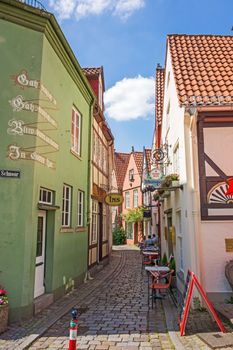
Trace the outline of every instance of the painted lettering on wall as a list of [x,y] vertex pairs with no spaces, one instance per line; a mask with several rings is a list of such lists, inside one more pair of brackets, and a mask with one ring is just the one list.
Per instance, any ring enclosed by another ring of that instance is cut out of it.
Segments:
[[8,123],[8,125],[11,127],[7,129],[8,134],[13,135],[17,135],[21,136],[25,134],[35,136],[39,138],[57,150],[59,150],[59,145],[53,140],[37,128],[27,126],[24,121],[12,119]]
[[[43,94],[46,98],[43,97],[42,101],[51,106],[49,107],[41,106],[37,91],[36,99],[30,96],[31,100],[28,100],[20,94],[8,101],[13,111],[20,114],[23,112],[37,113],[36,120],[30,120],[22,118],[17,119],[13,118],[8,121],[7,134],[14,136],[19,136],[21,137],[25,135],[34,136],[43,141],[47,145],[39,145],[35,144],[31,147],[24,148],[22,145],[12,144],[8,145],[8,158],[14,161],[19,160],[31,160],[39,163],[51,169],[55,169],[56,165],[53,161],[47,158],[44,154],[54,152],[59,150],[59,146],[52,138],[47,135],[47,132],[58,128],[58,124],[54,118],[45,109],[49,108],[54,110],[58,109],[50,104],[57,105],[57,101],[48,89],[43,85],[41,81],[30,77],[27,71],[24,68],[20,73],[10,77],[14,80],[15,85],[20,87],[24,92],[28,88],[39,90],[40,94],[39,95]],[[46,150],[46,153],[38,153],[36,150],[37,147],[48,147],[48,146],[52,147],[53,151]],[[38,124],[46,124],[48,123],[54,128],[48,127],[43,131],[33,125]]]
[[54,169],[56,168],[56,166],[55,162],[52,161],[40,154],[35,151],[36,152],[27,151],[17,145],[9,145],[8,150],[8,156],[10,159],[15,161],[18,160],[22,159],[27,160],[33,160],[40,163],[49,168]]
[[14,112],[19,112],[23,110],[31,112],[38,112],[41,117],[57,129],[58,125],[56,121],[49,115],[49,113],[40,106],[39,105],[29,101],[24,101],[22,96],[20,95],[17,96],[11,100],[9,102],[12,107]]
[[22,89],[27,88],[31,88],[38,89],[42,92],[44,96],[48,98],[49,101],[55,105],[57,105],[57,102],[55,98],[43,84],[41,81],[34,79],[30,79],[27,71],[26,70],[22,70],[18,75],[14,75],[11,77],[14,81],[16,85],[19,85]]

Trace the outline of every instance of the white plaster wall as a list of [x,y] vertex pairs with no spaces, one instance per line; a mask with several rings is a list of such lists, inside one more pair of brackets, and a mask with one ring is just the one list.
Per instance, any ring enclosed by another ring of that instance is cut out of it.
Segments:
[[[183,190],[177,190],[171,194],[169,199],[166,199],[162,205],[164,210],[172,208],[172,220],[177,232],[179,232],[179,229],[177,219],[177,211],[181,210],[181,228],[183,240],[183,248],[184,276],[186,276],[187,270],[190,269],[198,275],[199,270],[198,266],[197,247],[194,226],[193,199],[193,193],[194,189],[192,167],[192,151],[190,133],[190,120],[185,117],[184,108],[179,106],[172,65],[170,55],[170,51],[168,46],[166,65],[165,82],[165,92],[163,113],[162,134],[162,143],[168,142],[169,147],[169,156],[172,163],[173,159],[173,151],[179,142],[179,154],[180,184],[183,184]],[[176,246],[173,248],[175,257],[177,264],[177,273],[179,270],[179,264],[180,258],[179,254],[178,239],[176,239]],[[162,225],[162,250],[167,249],[167,243],[164,238],[164,225]],[[166,174],[174,172],[172,164],[166,168]],[[167,107],[170,100],[169,124],[167,121]],[[167,84],[169,71],[170,73],[170,80],[169,85]],[[167,225],[165,214],[165,225]],[[162,217],[161,224],[164,221]]]
[[233,254],[225,252],[225,238],[233,238],[233,222],[221,221],[223,222],[203,222],[201,225],[202,237],[203,251],[205,252],[203,256],[203,263],[202,268],[204,275],[205,281],[205,288],[206,292],[230,292],[231,289],[225,277],[225,266],[226,262],[233,258]]
[[[233,238],[233,221],[200,221],[201,235],[200,235],[202,250],[202,260],[201,267],[205,290],[210,293],[219,293],[230,292],[231,289],[225,277],[225,268],[226,262],[233,258],[233,253],[226,252],[225,241],[226,238]],[[233,171],[232,148],[233,150],[233,128],[229,127],[223,127],[219,128],[204,128],[204,141],[205,151],[210,158],[228,175],[232,175]],[[215,176],[216,173],[206,164],[206,172],[208,176]],[[220,215],[219,212],[225,209],[214,209],[216,215]]]

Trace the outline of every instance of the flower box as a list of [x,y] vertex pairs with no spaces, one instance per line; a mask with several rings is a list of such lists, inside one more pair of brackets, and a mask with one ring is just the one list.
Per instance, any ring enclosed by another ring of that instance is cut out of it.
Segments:
[[8,320],[9,307],[7,303],[6,305],[1,305],[0,308],[0,334],[7,330]]
[[172,180],[171,185],[171,187],[179,187],[179,180]]

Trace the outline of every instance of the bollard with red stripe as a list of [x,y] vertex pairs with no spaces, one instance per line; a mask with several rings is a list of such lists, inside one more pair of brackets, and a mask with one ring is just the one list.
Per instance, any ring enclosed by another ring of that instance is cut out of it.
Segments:
[[72,320],[70,322],[70,331],[69,346],[68,350],[76,350],[77,337],[77,333],[78,319],[77,320],[78,310],[74,308],[73,308],[71,312],[72,318]]

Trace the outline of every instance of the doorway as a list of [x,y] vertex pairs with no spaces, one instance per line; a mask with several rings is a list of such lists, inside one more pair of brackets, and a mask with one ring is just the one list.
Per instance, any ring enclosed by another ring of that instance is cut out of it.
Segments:
[[34,298],[36,298],[41,295],[44,294],[45,290],[44,282],[45,264],[45,252],[46,230],[46,211],[39,211],[38,215],[37,224],[37,230],[36,251],[36,260],[35,275],[34,294]]
[[99,241],[98,244],[99,258],[99,262],[102,261],[103,255],[102,249],[103,243],[103,204],[101,203],[99,203],[99,217],[98,234]]

